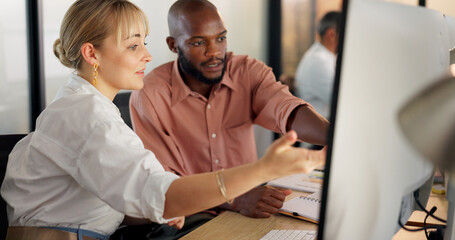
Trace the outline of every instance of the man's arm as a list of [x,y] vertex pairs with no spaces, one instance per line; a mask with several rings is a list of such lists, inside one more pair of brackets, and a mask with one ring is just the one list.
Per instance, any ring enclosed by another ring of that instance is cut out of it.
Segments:
[[236,198],[234,200],[233,204],[224,203],[218,207],[222,209],[238,212],[245,216],[256,218],[265,218],[269,217],[273,214],[277,213],[280,208],[282,207],[286,196],[292,192],[291,190],[281,189],[277,189],[270,186],[259,186]]
[[288,119],[286,127],[286,131],[292,130],[296,131],[299,139],[312,144],[325,146],[327,143],[327,136],[328,132],[329,124],[328,120],[318,113],[312,108],[307,105],[300,105],[293,110]]
[[252,107],[255,118],[254,123],[273,131],[282,133],[283,134],[292,129],[296,131],[300,140],[317,145],[326,145],[326,140],[329,123],[323,116],[318,113],[307,103],[303,100],[292,95],[284,85],[276,81],[275,77],[271,69],[260,61],[255,60],[251,60],[247,63],[249,78],[251,83],[253,98],[253,103]]

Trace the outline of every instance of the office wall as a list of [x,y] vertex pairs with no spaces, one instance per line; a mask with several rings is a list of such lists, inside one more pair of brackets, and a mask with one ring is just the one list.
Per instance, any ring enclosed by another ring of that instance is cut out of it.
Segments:
[[[451,0],[426,0],[426,7],[432,9],[439,11],[444,14],[450,15],[451,16],[455,16],[455,1]],[[411,5],[418,5],[418,0],[383,0],[386,1],[393,2]]]
[[427,7],[433,9],[437,10],[444,14],[454,17],[455,17],[455,1],[453,0],[427,0]]

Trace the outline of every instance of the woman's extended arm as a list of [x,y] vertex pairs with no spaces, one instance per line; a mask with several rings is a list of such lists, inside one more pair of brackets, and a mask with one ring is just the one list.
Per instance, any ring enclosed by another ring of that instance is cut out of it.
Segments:
[[[310,172],[316,167],[323,165],[325,160],[325,148],[321,151],[315,151],[302,148],[295,148],[291,145],[296,141],[297,137],[296,132],[292,131],[274,142],[268,149],[264,157],[253,163],[243,165],[222,171],[220,174],[224,181],[226,189],[226,195],[230,200],[246,192],[256,186],[270,180],[289,175],[302,172]],[[213,172],[182,177],[174,181],[170,186],[166,194],[165,208],[163,218],[170,218],[178,216],[184,216],[208,209],[218,205],[226,201],[221,192],[217,179],[216,172]]]

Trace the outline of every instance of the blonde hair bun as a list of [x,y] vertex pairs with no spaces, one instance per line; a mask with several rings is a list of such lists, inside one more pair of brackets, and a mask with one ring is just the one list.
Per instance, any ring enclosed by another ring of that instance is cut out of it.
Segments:
[[59,39],[56,39],[53,45],[53,51],[55,55],[60,61],[64,66],[71,68],[73,67],[73,65],[70,60],[66,57],[66,54],[63,48],[60,37]]

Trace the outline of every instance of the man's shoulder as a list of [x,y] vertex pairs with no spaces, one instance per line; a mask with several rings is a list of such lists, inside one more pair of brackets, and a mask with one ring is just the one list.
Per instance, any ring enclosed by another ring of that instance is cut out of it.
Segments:
[[157,67],[147,74],[143,79],[144,83],[143,89],[140,90],[142,91],[146,91],[148,92],[153,91],[157,91],[159,92],[169,88],[171,84],[171,78],[173,69],[174,61],[172,61],[161,65]]
[[228,71],[231,71],[246,70],[246,71],[254,69],[257,67],[264,68],[262,67],[268,68],[268,66],[262,61],[256,58],[252,57],[248,55],[235,55],[234,53],[230,52],[229,51],[227,58],[227,67]]
[[232,52],[229,52],[227,55],[227,61],[229,64],[238,65],[243,65],[246,63],[262,62],[260,60],[250,56],[241,54],[237,55]]
[[335,54],[334,54],[328,50],[325,46],[318,42],[317,42],[312,45],[312,47],[308,50],[308,54],[305,54],[312,58],[326,61],[327,59],[331,59],[335,57]]
[[144,84],[155,84],[159,82],[165,81],[170,82],[170,77],[171,79],[174,64],[174,60],[169,62],[165,63],[155,68],[144,77]]
[[326,65],[330,62],[333,57],[330,54],[321,44],[317,44],[315,43],[304,55],[300,63],[309,66],[311,69],[315,65]]

